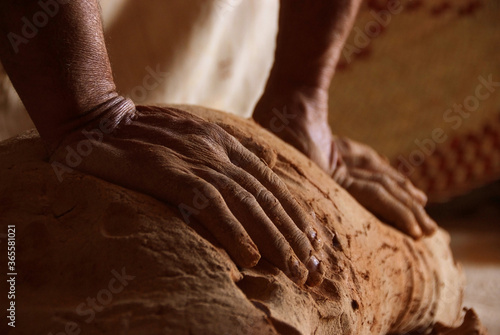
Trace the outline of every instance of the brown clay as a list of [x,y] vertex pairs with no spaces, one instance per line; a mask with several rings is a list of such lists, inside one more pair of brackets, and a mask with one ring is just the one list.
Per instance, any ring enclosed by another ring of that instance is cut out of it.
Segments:
[[[59,183],[50,164],[44,161],[44,149],[37,134],[32,132],[0,144],[0,224],[3,233],[8,225],[16,225],[16,328],[9,328],[4,320],[0,325],[1,334],[40,334],[75,333],[79,329],[86,334],[370,334],[403,333],[431,328],[437,321],[445,327],[456,327],[460,323],[463,283],[462,272],[451,256],[448,234],[440,229],[434,235],[416,241],[381,222],[364,209],[327,175],[297,151],[250,121],[199,107],[180,107],[221,126],[262,159],[280,176],[303,209],[315,217],[319,236],[323,240],[322,257],[325,273],[323,282],[315,287],[297,284],[263,259],[253,269],[238,269],[221,247],[212,244],[213,238],[196,224],[189,226],[182,221],[176,208],[144,195],[79,172],[69,174]],[[2,256],[0,266],[5,269],[6,258]],[[6,292],[6,283],[2,280],[1,291]]]

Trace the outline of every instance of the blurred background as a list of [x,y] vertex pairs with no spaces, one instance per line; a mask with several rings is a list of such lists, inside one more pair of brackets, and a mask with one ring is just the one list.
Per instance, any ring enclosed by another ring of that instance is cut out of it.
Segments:
[[[343,51],[330,92],[330,122],[333,132],[368,144],[389,158],[393,165],[427,193],[431,201],[428,209],[437,222],[450,231],[452,247],[458,260],[463,264],[468,280],[464,304],[476,309],[491,334],[500,334],[500,184],[500,19],[500,0],[367,0],[363,4],[352,32]],[[166,103],[184,103],[202,105],[248,117],[261,93],[272,64],[278,16],[278,0],[101,0],[107,44],[118,90],[139,104]],[[34,127],[4,72],[0,68],[0,141]]]
[[398,12],[390,11],[390,2],[383,0],[371,0],[364,3],[339,63],[330,94],[330,122],[333,132],[347,136],[368,144],[387,156],[396,167],[427,193],[431,201],[428,210],[433,218],[451,234],[451,246],[458,261],[462,263],[467,279],[464,305],[474,308],[491,334],[500,334],[500,181],[500,60],[500,0],[421,0],[403,1],[404,9]]

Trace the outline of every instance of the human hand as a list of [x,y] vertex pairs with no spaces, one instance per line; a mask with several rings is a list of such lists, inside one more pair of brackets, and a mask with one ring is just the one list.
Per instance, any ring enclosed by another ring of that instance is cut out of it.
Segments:
[[[118,125],[106,135],[100,137],[95,127],[90,133],[87,126],[86,137],[82,135],[81,129],[68,136],[51,157],[53,162],[58,161],[82,171],[122,186],[148,194],[164,202],[178,206],[185,221],[189,223],[193,218],[207,229],[240,267],[254,267],[261,256],[280,269],[297,283],[318,284],[322,279],[320,261],[316,251],[320,245],[315,229],[312,225],[313,219],[300,208],[285,185],[277,175],[233,137],[217,125],[206,121],[185,111],[173,108],[137,106],[135,110],[124,113],[113,123]],[[91,152],[76,166],[67,159],[68,147],[75,150],[86,141],[91,144]],[[94,124],[103,123],[102,117],[95,120]],[[93,138],[90,143],[87,138]]]
[[415,238],[432,234],[438,226],[426,213],[424,207],[427,201],[426,195],[418,189],[404,176],[390,166],[388,159],[380,155],[370,147],[347,138],[337,137],[332,141],[338,153],[337,163],[332,176],[336,182],[343,187],[365,207],[369,210],[405,233]]
[[[409,180],[390,166],[388,161],[368,146],[345,138],[338,138],[332,135],[327,119],[328,112],[327,93],[317,89],[311,94],[304,94],[304,90],[297,90],[285,94],[266,91],[255,108],[253,116],[254,120],[303,153],[329,174],[362,205],[374,214],[409,235],[415,238],[430,234],[436,230],[437,225],[426,213],[424,209],[427,199],[424,193],[413,186]],[[279,109],[275,106],[286,106]]]

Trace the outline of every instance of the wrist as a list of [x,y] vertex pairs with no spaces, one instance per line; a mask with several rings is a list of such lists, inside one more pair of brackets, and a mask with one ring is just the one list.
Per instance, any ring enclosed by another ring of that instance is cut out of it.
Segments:
[[287,88],[297,90],[319,90],[323,91],[328,90],[334,73],[335,65],[337,62],[337,57],[329,52],[321,56],[315,55],[302,55],[297,51],[290,50],[289,52],[276,52],[274,63],[267,82],[270,85],[285,85]]
[[328,92],[318,88],[285,89],[282,85],[277,91],[268,86],[256,106],[254,111],[253,118],[256,122],[299,150],[316,163],[326,172],[330,174],[336,169],[340,154],[332,136],[328,121]]
[[270,129],[270,125],[265,123],[277,118],[285,125],[301,123],[328,123],[328,94],[327,90],[311,86],[298,85],[288,82],[268,81],[264,92],[257,103],[253,114],[253,118],[264,127]]
[[115,92],[106,97],[98,104],[88,110],[81,113],[75,118],[63,124],[57,126],[51,134],[44,136],[42,133],[41,136],[45,143],[50,154],[51,154],[60,146],[62,142],[75,136],[80,136],[83,131],[91,129],[94,130],[100,130],[104,135],[112,133],[121,123],[128,122],[135,116],[135,105],[130,99],[122,97]]

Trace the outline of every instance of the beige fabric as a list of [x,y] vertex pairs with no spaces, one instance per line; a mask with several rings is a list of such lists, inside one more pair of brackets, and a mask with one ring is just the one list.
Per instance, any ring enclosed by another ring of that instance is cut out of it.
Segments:
[[[152,0],[146,1],[124,0],[101,0],[106,39],[116,83],[120,93],[129,96],[138,104],[159,103],[190,103],[227,111],[243,116],[248,116],[262,91],[273,59],[278,13],[278,0],[254,0],[250,1],[236,0]],[[0,69],[0,141],[33,127],[5,74]]]
[[[500,64],[497,59],[500,49],[500,3],[494,0],[441,2],[402,1],[406,9],[390,16],[390,21],[381,32],[369,37],[366,47],[355,40],[360,31],[377,22],[375,15],[388,9],[388,1],[380,0],[363,4],[348,45],[361,51],[354,53],[344,52],[330,92],[330,120],[334,132],[368,143],[392,159],[402,153],[405,157],[416,148],[415,140],[423,140],[430,137],[434,128],[442,127],[448,137],[481,127],[493,114],[497,114],[500,103],[500,92],[496,91],[454,130],[451,126],[456,122],[445,122],[443,114],[456,103],[461,105],[468,96],[474,95],[479,76],[492,75],[493,80],[500,81]],[[119,0],[101,0],[109,52],[118,88],[122,93],[131,96],[137,103],[190,103],[219,109],[243,116],[248,116],[262,90],[272,62],[278,15],[278,0],[151,0],[147,1]],[[0,93],[0,139],[10,137],[32,126],[20,109],[14,93],[3,87]],[[167,74],[158,81],[151,80],[150,70]],[[5,88],[5,75],[0,74],[0,81]]]
[[[122,93],[130,95],[133,100],[139,103],[186,103],[202,105],[231,112],[243,116],[249,116],[253,106],[263,89],[273,58],[275,33],[277,29],[278,1],[206,0],[187,1],[183,0],[127,1],[102,1],[109,52],[118,88]],[[158,70],[165,74],[165,78],[160,80],[156,88],[149,90],[145,81],[151,69]]]

